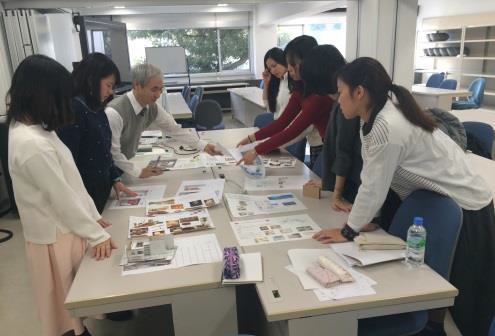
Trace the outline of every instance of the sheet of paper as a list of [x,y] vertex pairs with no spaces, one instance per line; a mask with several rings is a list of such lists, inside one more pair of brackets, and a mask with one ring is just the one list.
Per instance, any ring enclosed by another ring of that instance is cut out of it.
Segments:
[[219,204],[219,199],[214,191],[204,191],[197,193],[154,200],[146,202],[146,214],[149,216],[154,216],[191,210],[198,208],[208,208]]
[[247,220],[229,222],[232,228],[240,246],[247,246],[298,240],[311,238],[313,234],[321,230],[321,228],[306,214],[298,215]]
[[[293,249],[288,251],[288,253],[292,268],[287,268],[292,272],[298,276],[300,282],[304,289],[309,290],[313,290],[320,301],[330,300],[334,300],[364,295],[371,295],[376,293],[372,286],[376,284],[374,280],[355,270],[350,267],[332,250],[328,248],[326,249]],[[316,263],[319,256],[325,256],[341,266],[349,272],[354,278],[356,282],[341,284],[331,288],[324,288],[310,276],[306,272],[307,267]]]
[[152,217],[145,217],[129,216],[129,227],[128,238],[135,238],[145,236],[151,236],[164,234],[166,227],[164,218],[160,216]]
[[162,133],[161,130],[146,130],[142,132],[141,137],[158,137],[156,138],[162,137]]
[[304,184],[308,182],[308,178],[304,176],[300,175],[301,176],[268,176],[261,179],[250,179],[246,178],[244,181],[244,189],[247,191],[256,191],[279,190],[301,190]]
[[261,253],[257,252],[258,253],[248,253],[240,254],[240,264],[239,262],[240,270],[240,275],[239,279],[223,279],[222,282],[224,284],[242,284],[259,282],[263,282],[263,273],[262,260]]
[[273,158],[263,157],[263,162],[266,168],[294,168],[296,164],[296,159],[292,157],[281,157]]
[[[258,154],[251,165],[240,164],[239,166],[241,170],[247,177],[255,179],[265,177],[266,173],[262,158]],[[220,144],[217,145],[218,149],[225,155],[231,156],[236,162],[242,159],[244,153],[250,150],[256,146],[256,143],[252,143],[235,148],[227,148]]]
[[223,194],[224,187],[225,181],[224,179],[207,179],[203,180],[193,180],[183,181],[179,187],[178,192],[177,190],[176,196],[182,196],[200,192],[214,191],[218,198],[221,199]]
[[225,198],[231,214],[233,218],[240,218],[250,216],[265,215],[295,211],[300,211],[306,209],[305,205],[292,193],[275,194],[258,196],[254,195],[247,195],[226,193]]
[[206,208],[197,209],[175,213],[170,214],[160,215],[160,219],[164,221],[166,227],[174,234],[178,234],[191,232],[205,230],[209,229],[214,228],[214,224]]
[[156,167],[161,169],[162,171],[175,170],[192,169],[204,167],[203,162],[200,155],[198,154],[193,156],[185,158],[165,158],[160,156],[155,159],[151,160],[148,164],[149,167]]
[[331,245],[332,249],[338,254],[344,257],[344,259],[351,266],[357,265],[358,266],[364,266],[390,261],[397,260],[405,258],[405,250],[360,250],[358,246],[353,242],[345,242],[347,243],[335,244]]
[[150,263],[150,265],[137,268],[128,267],[123,269],[122,275],[132,275],[177,268],[199,264],[214,263],[223,261],[223,254],[215,234],[203,234],[197,236],[176,238],[174,242],[177,247],[177,250],[174,258],[171,264],[167,265],[154,265]]
[[131,190],[137,193],[138,195],[134,197],[126,197],[121,195],[120,199],[115,199],[115,197],[109,201],[108,208],[111,209],[123,209],[145,207],[147,200],[159,199],[163,197],[166,189],[166,185],[151,185],[149,186],[128,186]]

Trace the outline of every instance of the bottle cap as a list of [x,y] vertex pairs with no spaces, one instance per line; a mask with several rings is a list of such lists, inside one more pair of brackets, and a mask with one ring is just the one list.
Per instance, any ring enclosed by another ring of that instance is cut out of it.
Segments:
[[413,225],[423,225],[423,217],[414,217],[413,223],[415,224]]

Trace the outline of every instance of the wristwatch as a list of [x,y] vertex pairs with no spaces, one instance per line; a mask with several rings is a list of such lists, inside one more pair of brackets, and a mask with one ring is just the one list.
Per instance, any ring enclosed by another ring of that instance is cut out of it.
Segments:
[[346,238],[349,241],[353,241],[355,237],[359,235],[359,233],[358,233],[352,229],[349,225],[346,224],[341,230],[341,232],[342,236]]

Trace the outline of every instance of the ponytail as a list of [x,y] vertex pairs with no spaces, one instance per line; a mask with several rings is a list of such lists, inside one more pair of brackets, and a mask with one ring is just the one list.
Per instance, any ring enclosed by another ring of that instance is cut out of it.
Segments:
[[406,119],[413,124],[421,128],[430,133],[431,133],[437,128],[437,124],[435,120],[425,113],[420,107],[410,92],[405,88],[403,86],[392,84],[389,90],[396,96],[398,103],[398,107]]

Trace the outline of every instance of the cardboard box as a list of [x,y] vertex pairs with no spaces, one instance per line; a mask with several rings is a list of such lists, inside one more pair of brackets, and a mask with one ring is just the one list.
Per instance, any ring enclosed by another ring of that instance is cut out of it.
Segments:
[[303,196],[308,197],[319,199],[321,198],[321,188],[317,186],[313,185],[304,185],[303,188]]

